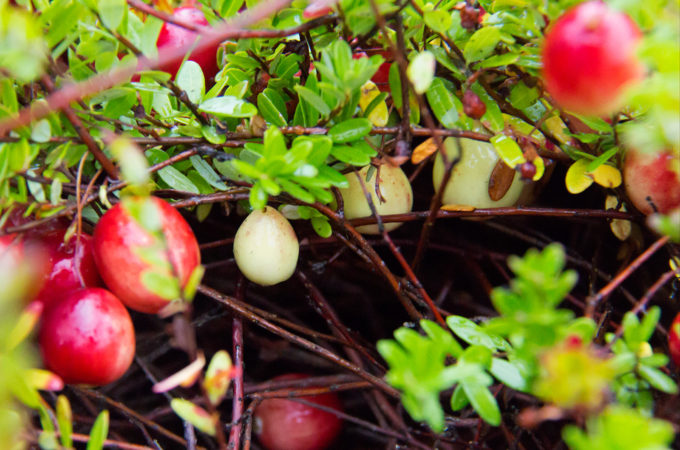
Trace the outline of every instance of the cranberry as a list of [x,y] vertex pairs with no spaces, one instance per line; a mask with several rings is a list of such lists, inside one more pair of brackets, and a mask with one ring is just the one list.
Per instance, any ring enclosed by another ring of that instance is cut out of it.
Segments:
[[673,321],[669,330],[669,353],[672,360],[677,367],[680,368],[680,313],[678,313]]
[[676,208],[680,208],[680,157],[671,151],[655,153],[644,153],[634,150],[629,150],[624,161],[623,174],[626,191],[631,201],[636,208],[645,214],[650,214],[656,211],[663,213],[667,213]]
[[[21,291],[22,300],[29,302],[33,300],[42,287],[49,269],[45,250],[41,243],[33,240],[27,240],[21,235],[15,233],[1,236],[0,237],[0,269],[5,271],[10,270],[9,277],[13,278],[18,275],[21,275],[22,270],[17,270],[22,264],[26,274],[30,277],[26,282],[30,284],[26,289]],[[0,288],[7,289],[7,285]]]
[[[261,444],[268,450],[319,450],[327,448],[340,433],[342,425],[341,419],[336,415],[290,399],[280,398],[270,398],[261,402],[255,410],[254,415],[256,434]],[[330,393],[301,397],[303,400],[336,410],[341,410],[341,403],[336,393]],[[305,374],[287,374],[273,379],[278,381],[304,379],[310,376]]]
[[604,115],[615,112],[621,105],[621,96],[626,87],[643,77],[643,67],[636,57],[636,50],[641,37],[640,31],[631,19],[623,13],[613,10],[602,1],[588,1],[569,10],[549,28],[542,51],[544,81],[547,91],[561,107],[581,114],[596,115]]
[[106,290],[99,288],[88,288],[72,292],[69,296],[55,304],[44,313],[39,337],[40,349],[46,366],[69,384],[103,385],[114,381],[124,374],[132,362],[135,351],[135,337],[132,322],[126,309],[116,297]]
[[92,253],[92,237],[82,232],[79,239],[73,235],[68,242],[64,243],[65,228],[48,234],[41,240],[47,252],[49,270],[44,284],[36,299],[43,303],[45,307],[49,307],[56,301],[67,295],[72,291],[84,287],[95,287],[101,284]]
[[535,165],[531,162],[526,162],[518,166],[518,168],[521,176],[523,180],[528,181],[533,180],[537,170]]
[[486,112],[486,106],[477,94],[470,90],[467,90],[464,94],[463,99],[463,103],[464,113],[468,116],[473,119],[480,119]]
[[[167,300],[149,291],[141,280],[142,273],[152,268],[151,264],[141,259],[138,253],[138,249],[150,246],[155,242],[154,237],[139,224],[131,216],[122,203],[118,203],[103,215],[95,228],[93,239],[94,258],[100,274],[107,287],[130,308],[144,313],[157,313],[168,304]],[[200,254],[197,241],[190,227],[181,214],[165,201],[152,196],[148,200],[152,202],[159,214],[168,251],[161,256],[166,261],[170,260],[183,286],[186,284],[192,272],[200,263]],[[130,198],[130,202],[140,202],[146,199]]]
[[[196,42],[197,33],[182,27],[165,22],[163,25],[157,40],[157,46],[160,51],[167,49],[173,49],[192,44]],[[194,61],[200,65],[206,79],[214,77],[218,70],[216,59],[218,45],[207,48],[193,51],[188,59]],[[192,6],[185,6],[174,10],[172,17],[182,21],[188,23],[198,26],[210,26],[202,11]],[[169,73],[174,77],[179,70],[181,61],[176,61],[159,68]]]

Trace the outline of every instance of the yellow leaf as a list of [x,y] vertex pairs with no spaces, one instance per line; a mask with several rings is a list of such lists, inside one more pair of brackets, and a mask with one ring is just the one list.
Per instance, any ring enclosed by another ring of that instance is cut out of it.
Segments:
[[39,390],[58,391],[62,390],[64,386],[62,379],[57,375],[49,371],[41,369],[28,369],[24,372],[24,376],[28,382],[29,385]]
[[586,171],[589,163],[588,159],[580,159],[572,164],[568,170],[565,179],[565,183],[568,191],[573,194],[577,194],[585,191],[593,182],[593,180]]
[[542,144],[546,143],[545,142],[545,138],[542,133],[530,124],[514,116],[504,113],[503,116],[506,126],[510,128],[514,133],[524,136],[529,136],[537,140]]
[[536,172],[532,179],[536,181],[540,180],[545,172],[545,164],[544,160],[540,157],[536,157],[532,162],[536,168]]
[[434,141],[432,137],[426,140],[420,144],[413,150],[411,158],[411,162],[414,164],[418,164],[436,152],[438,148]]
[[449,204],[441,206],[440,210],[451,211],[464,211],[462,212],[474,211],[476,208],[472,206],[466,205],[462,205]]
[[573,145],[573,138],[567,134],[568,129],[564,123],[559,116],[554,115],[545,120],[543,124],[543,128],[549,132],[562,144]]
[[[368,81],[362,86],[359,105],[363,113],[376,97],[380,96],[380,91],[373,81]],[[367,118],[372,122],[374,126],[382,127],[387,124],[388,116],[388,109],[385,101],[383,100],[370,112]]]
[[[669,261],[669,265],[671,269],[671,270],[678,271],[680,268],[680,258],[678,257],[672,257]],[[678,273],[677,275],[676,273],[676,278],[680,279],[680,273]]]
[[[632,230],[632,225],[629,220],[615,219],[610,224],[611,231],[619,240],[624,241],[628,239]],[[619,207],[619,202],[616,196],[608,195],[605,201],[605,209],[609,210],[611,209],[615,209],[619,211],[626,211],[625,207],[622,203]]]
[[621,185],[622,179],[621,172],[616,168],[607,164],[602,164],[596,169],[592,173],[592,177],[595,182],[604,187],[609,188],[615,188]]

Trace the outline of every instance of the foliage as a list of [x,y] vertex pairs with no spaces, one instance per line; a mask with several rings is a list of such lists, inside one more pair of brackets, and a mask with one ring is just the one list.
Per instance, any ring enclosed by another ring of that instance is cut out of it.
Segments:
[[[389,365],[386,381],[402,391],[403,406],[415,420],[425,421],[436,432],[444,428],[444,412],[439,400],[440,393],[455,387],[450,400],[451,410],[458,411],[469,404],[488,424],[499,425],[500,410],[496,399],[489,389],[493,382],[490,375],[509,388],[527,392],[567,410],[577,408],[595,413],[605,401],[609,390],[613,388],[621,405],[636,406],[648,412],[652,405],[650,387],[668,393],[677,393],[677,385],[657,368],[668,363],[668,358],[661,353],[653,354],[648,342],[659,318],[660,308],[652,308],[640,322],[631,311],[623,319],[623,339],[615,341],[614,333],[606,337],[613,345],[611,355],[591,343],[596,325],[588,318],[574,318],[572,311],[557,308],[577,281],[574,271],[564,271],[564,250],[554,243],[542,251],[530,250],[522,257],[511,256],[507,262],[515,275],[509,287],[494,288],[491,300],[501,316],[487,320],[480,325],[462,316],[449,316],[446,320],[450,333],[433,322],[424,320],[419,323],[425,334],[403,327],[394,332],[395,340],[378,341],[378,350]],[[465,350],[452,334],[469,345]],[[576,437],[574,430],[564,432]]]
[[[135,219],[158,239],[148,248],[137,249],[142,258],[157,265],[143,276],[147,288],[169,299],[192,300],[203,273],[199,267],[183,290],[162,256],[166,249],[154,209],[130,199],[167,188],[183,198],[246,191],[251,209],[277,202],[288,217],[310,221],[314,230],[325,239],[335,231],[318,204],[336,207],[333,189],[346,186],[345,171],[405,155],[392,150],[413,137],[401,117],[421,132],[430,126],[485,135],[508,166],[516,168],[529,161],[536,167],[535,181],[546,172],[547,155],[566,155],[573,160],[564,180],[573,195],[597,184],[622,200],[620,167],[626,147],[652,151],[669,148],[680,155],[680,21],[677,1],[612,0],[608,3],[627,12],[644,33],[639,54],[649,70],[647,80],[629,89],[626,108],[612,118],[582,117],[561,110],[542,92],[540,50],[547,26],[578,0],[481,0],[474,2],[415,0],[409,2],[340,0],[326,19],[314,23],[303,14],[309,2],[298,0],[257,24],[257,28],[283,32],[277,37],[251,35],[221,44],[218,56],[220,70],[211,80],[194,61],[185,60],[175,79],[160,70],[147,70],[70,104],[74,119],[46,105],[50,93],[135,64],[143,57],[160,56],[155,44],[163,21],[130,8],[125,1],[64,0],[0,1],[0,121],[31,109],[42,118],[0,136],[0,224],[4,226],[14,208],[23,208],[26,217],[47,218],[75,205],[77,179],[99,181],[98,204],[110,207],[109,194],[121,197]],[[507,261],[515,276],[509,286],[493,289],[492,300],[499,317],[481,321],[453,315],[446,319],[447,329],[427,320],[419,322],[423,333],[405,326],[395,331],[393,340],[380,341],[377,348],[390,367],[386,380],[402,391],[404,406],[415,420],[425,421],[437,432],[446,426],[440,395],[444,391],[454,412],[470,406],[490,425],[502,422],[498,383],[566,409],[585,409],[589,415],[587,431],[565,427],[564,438],[574,448],[608,448],[609,442],[633,442],[632,435],[654,448],[668,444],[667,424],[646,417],[654,411],[653,391],[677,393],[676,383],[663,371],[668,359],[649,345],[661,313],[652,307],[642,316],[625,313],[620,334],[606,333],[606,347],[594,342],[597,325],[561,304],[577,282],[575,271],[565,270],[564,250],[554,245]],[[17,331],[13,342],[6,331],[21,321],[19,301],[31,272],[20,266],[15,272],[0,270],[0,366],[0,442],[21,425],[15,398],[40,412],[45,444],[56,443],[56,429],[25,372],[34,364],[30,347],[24,341],[32,326]],[[206,372],[205,387],[213,407],[220,403],[228,386],[228,365],[220,352]],[[212,26],[259,2],[250,0],[198,0]],[[174,401],[175,412],[209,434],[215,432],[216,417],[195,405]],[[93,179],[104,167],[92,151],[93,146],[117,164],[125,190],[115,180]],[[678,240],[678,212],[649,218],[651,227]],[[466,115],[462,97],[467,90],[477,95],[487,108],[479,121]],[[69,447],[69,406],[58,400],[57,417],[62,446]],[[370,79],[380,72],[387,63],[389,92],[380,92]],[[95,223],[99,207],[88,201],[81,216]],[[100,442],[105,437],[109,418],[102,416],[94,426]],[[193,206],[197,218],[204,221],[214,204]],[[617,403],[599,414],[595,413],[613,392]],[[479,13],[471,23],[465,6]],[[304,32],[284,32],[311,23]],[[376,19],[375,8],[388,23]]]

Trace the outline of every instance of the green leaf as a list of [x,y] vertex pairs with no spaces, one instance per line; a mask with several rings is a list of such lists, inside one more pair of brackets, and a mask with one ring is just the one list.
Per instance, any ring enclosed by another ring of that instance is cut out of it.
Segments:
[[87,445],[87,450],[102,450],[105,441],[108,435],[109,425],[109,414],[108,410],[104,410],[99,414],[92,427]]
[[465,46],[463,51],[465,59],[469,63],[471,63],[485,58],[493,53],[494,49],[501,39],[501,32],[498,28],[486,26],[476,31],[470,38]]
[[158,171],[159,177],[173,189],[180,191],[192,193],[197,195],[201,193],[199,190],[191,181],[188,177],[172,166],[168,166]]
[[229,387],[232,375],[232,361],[228,352],[221,350],[214,354],[209,364],[205,374],[203,385],[207,393],[211,403],[216,406],[222,401]]
[[515,53],[506,53],[501,55],[495,55],[483,60],[476,65],[477,69],[481,69],[486,68],[504,66],[509,65],[515,63],[519,59],[519,55]]
[[334,145],[332,148],[331,155],[339,161],[356,166],[364,166],[370,163],[371,157],[367,155],[355,146],[341,145]]
[[263,157],[267,159],[284,156],[287,152],[286,142],[284,137],[279,128],[274,126],[269,128],[264,132],[263,149]]
[[498,342],[488,335],[486,331],[470,320],[461,316],[451,315],[446,318],[447,325],[457,336],[469,344],[474,345],[481,345],[492,350],[496,350]]
[[176,398],[171,400],[171,407],[176,414],[181,418],[194,426],[199,430],[209,435],[213,436],[216,434],[215,423],[216,422],[210,414],[202,408],[187,400]]
[[283,179],[276,179],[284,191],[301,201],[307,203],[313,203],[315,200],[314,196],[304,189],[297,184],[287,180]]
[[195,296],[198,287],[205,273],[205,267],[201,265],[197,265],[194,269],[188,279],[183,289],[183,298],[188,302],[192,301]]
[[50,188],[50,204],[56,205],[61,202],[62,188],[62,181],[55,177],[52,181]]
[[149,179],[148,168],[148,162],[141,149],[130,140],[124,137],[118,137],[109,144],[111,152],[120,165],[122,177],[131,184],[139,186],[147,184]]
[[168,274],[151,269],[147,269],[142,272],[141,276],[141,280],[144,287],[156,295],[166,300],[171,301],[180,298],[180,292],[179,281],[174,277]]
[[223,96],[209,99],[199,105],[197,110],[204,112],[220,117],[243,118],[254,116],[258,112],[255,106],[239,98],[230,96]]
[[486,386],[474,383],[465,382],[462,383],[463,389],[469,400],[472,406],[482,419],[491,425],[498,426],[501,422],[501,414],[496,400]]
[[330,237],[332,233],[332,229],[329,223],[328,218],[324,217],[312,217],[311,220],[311,224],[316,233],[321,237],[326,238]]
[[372,124],[370,120],[365,118],[356,118],[352,119],[349,119],[333,126],[328,132],[328,136],[332,139],[334,143],[346,143],[358,140],[369,134],[372,129]]
[[96,3],[98,7],[99,14],[105,26],[113,31],[117,30],[122,21],[127,10],[127,4],[125,0],[98,0]]
[[498,380],[507,386],[522,392],[526,392],[528,390],[529,386],[528,380],[523,376],[517,366],[506,360],[498,358],[493,358],[489,372]]
[[263,208],[267,205],[268,196],[267,192],[263,188],[261,183],[258,180],[252,187],[249,194],[249,201],[251,206],[254,210]]
[[59,395],[57,399],[56,408],[56,413],[62,447],[69,449],[73,447],[72,432],[72,412],[70,404],[67,397],[63,395]]
[[241,8],[246,0],[212,0],[212,5],[215,10],[219,11],[221,16],[224,18],[228,18],[236,14]]
[[46,119],[42,119],[34,124],[31,131],[31,140],[38,143],[46,143],[50,141],[51,135],[51,129],[49,121]]
[[322,116],[327,117],[331,114],[331,110],[321,97],[309,89],[300,85],[296,85],[294,88],[301,98],[302,98],[318,111]]
[[491,138],[490,140],[499,156],[508,166],[514,169],[518,165],[526,162],[526,160],[521,149],[515,140],[501,133]]
[[657,369],[646,365],[639,365],[638,370],[639,374],[653,387],[656,389],[669,394],[674,394],[678,393],[678,387],[673,380],[673,379]]
[[286,126],[288,121],[285,103],[279,93],[269,87],[258,95],[257,99],[257,103],[260,114],[264,117],[266,121],[276,126],[281,127]]
[[445,34],[452,25],[452,18],[450,12],[443,10],[436,9],[434,10],[425,12],[424,17],[425,24],[434,31],[441,34]]
[[179,88],[186,92],[188,99],[193,103],[199,103],[202,99],[205,92],[205,81],[202,69],[195,61],[187,60],[182,65],[177,73],[175,82]]
[[441,79],[435,78],[426,93],[426,98],[436,117],[445,128],[455,128],[458,117],[457,102],[460,102],[454,96],[446,87]]
[[226,190],[227,186],[220,179],[220,177],[210,165],[201,156],[197,155],[193,155],[190,159],[193,166],[205,181],[215,188],[221,190]]
[[454,390],[450,400],[450,406],[453,411],[458,411],[466,407],[469,403],[468,397],[463,389],[462,384],[458,384]]

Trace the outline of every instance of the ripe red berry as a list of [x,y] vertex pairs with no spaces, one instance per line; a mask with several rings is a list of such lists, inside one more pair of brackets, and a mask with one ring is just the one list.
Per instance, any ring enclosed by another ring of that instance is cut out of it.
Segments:
[[623,175],[627,194],[634,206],[644,214],[650,214],[654,212],[667,213],[676,208],[680,208],[680,156],[670,151],[655,153],[645,153],[629,149],[624,162]]
[[[165,22],[162,27],[157,42],[157,46],[160,52],[165,49],[173,49],[192,44],[196,42],[197,34],[185,28]],[[194,61],[200,65],[203,71],[205,78],[208,79],[215,76],[218,70],[216,58],[218,46],[216,45],[200,50],[194,50],[191,54],[188,59]],[[199,26],[210,26],[202,11],[192,6],[185,6],[174,10],[172,17],[184,22]],[[172,74],[173,78],[175,76],[180,67],[181,61],[177,61],[171,64],[167,64],[159,69]]]
[[135,351],[135,339],[133,326],[129,314],[121,302],[109,292],[100,288],[89,288],[75,291],[63,300],[59,301],[44,313],[39,338],[40,348],[45,366],[70,384],[103,385],[114,381],[124,374],[132,362]]
[[[27,240],[21,235],[13,233],[6,235],[0,236],[0,268],[3,272],[0,276],[0,283],[16,281],[16,277],[20,277],[21,291],[14,294],[21,296],[21,300],[28,302],[33,300],[42,287],[49,270],[49,266],[44,248],[39,241]],[[0,284],[0,289],[5,289],[12,293],[12,287]],[[22,275],[28,278],[21,279]],[[6,276],[4,280],[2,275]]]
[[680,368],[680,313],[678,313],[673,321],[669,330],[669,353],[671,359],[678,368]]
[[[262,446],[269,450],[321,450],[327,448],[340,433],[343,422],[336,415],[290,399],[280,398],[271,398],[261,402],[254,411],[255,432]],[[324,394],[302,397],[303,400],[336,410],[342,410],[340,400],[335,393]],[[310,377],[305,374],[287,374],[273,379],[278,381],[302,379]]]
[[61,229],[44,236],[41,240],[47,253],[49,270],[46,277],[45,283],[37,296],[36,300],[41,302],[48,307],[74,290],[84,287],[95,287],[100,285],[100,281],[92,251],[92,237],[82,232],[79,239],[74,235],[65,244],[64,239],[66,229]]
[[[118,203],[103,215],[95,228],[93,239],[94,258],[99,272],[107,287],[129,308],[146,313],[156,313],[168,304],[167,300],[148,290],[142,281],[142,273],[155,267],[140,257],[139,251],[154,244],[157,240],[133,218],[122,203]],[[200,253],[197,241],[190,227],[178,211],[166,202],[158,198],[148,198],[159,214],[167,250],[158,255],[166,264],[169,259],[181,282],[182,287],[186,284],[192,272],[200,263]],[[146,199],[130,198],[129,202],[141,202]]]
[[548,30],[542,52],[544,81],[547,91],[560,106],[568,110],[582,114],[593,115],[603,115],[615,112],[621,105],[623,91],[631,84],[642,78],[644,70],[636,55],[637,46],[641,37],[641,33],[633,21],[625,14],[612,9],[603,2],[594,0],[582,3],[566,12]]
[[486,105],[480,98],[477,94],[470,90],[467,90],[464,94],[463,99],[463,103],[464,113],[468,116],[473,119],[480,119],[486,112]]

